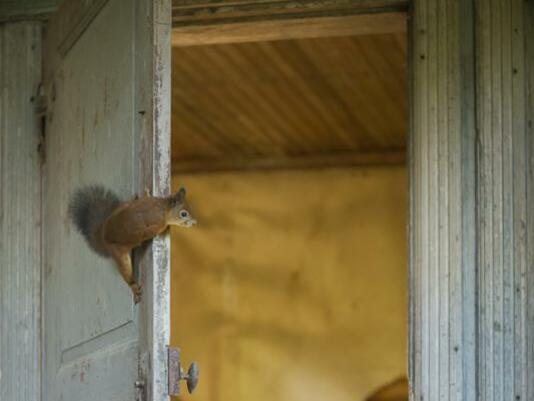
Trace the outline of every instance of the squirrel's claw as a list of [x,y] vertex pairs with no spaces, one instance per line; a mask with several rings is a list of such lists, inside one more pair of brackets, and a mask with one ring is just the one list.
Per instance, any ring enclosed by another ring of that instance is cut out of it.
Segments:
[[140,302],[142,297],[142,291],[141,287],[137,284],[133,284],[130,286],[133,294],[134,303],[136,304]]
[[142,297],[142,293],[137,293],[139,294],[134,294],[133,300],[134,298],[134,303],[137,304],[141,301]]

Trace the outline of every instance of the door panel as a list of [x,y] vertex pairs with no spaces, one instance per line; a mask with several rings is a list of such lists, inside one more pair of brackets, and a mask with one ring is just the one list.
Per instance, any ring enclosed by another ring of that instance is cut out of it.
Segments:
[[[68,217],[68,203],[73,192],[82,185],[98,183],[112,189],[123,199],[128,199],[147,188],[155,192],[166,192],[165,183],[156,186],[144,177],[169,174],[155,169],[167,169],[169,165],[146,162],[152,158],[149,144],[157,137],[162,150],[169,149],[168,134],[154,132],[152,121],[152,86],[167,70],[153,71],[150,67],[155,45],[153,30],[154,7],[152,1],[95,0],[86,2],[68,1],[50,21],[45,42],[45,89],[48,99],[44,201],[45,226],[43,241],[45,250],[44,281],[44,340],[45,344],[43,390],[44,400],[135,400],[136,394],[135,381],[151,382],[152,370],[144,369],[140,372],[139,361],[149,348],[163,348],[168,340],[168,332],[148,341],[145,333],[150,332],[155,320],[145,315],[153,303],[151,283],[141,283],[146,291],[140,305],[134,305],[130,290],[111,260],[102,258],[91,251],[80,234],[76,232]],[[144,257],[142,277],[150,276],[150,269],[164,270],[168,267],[152,258]],[[156,240],[158,253],[168,253],[167,240]],[[165,399],[164,388],[159,393],[149,392],[154,400]],[[159,298],[164,307],[168,300]],[[145,254],[153,254],[150,248]]]

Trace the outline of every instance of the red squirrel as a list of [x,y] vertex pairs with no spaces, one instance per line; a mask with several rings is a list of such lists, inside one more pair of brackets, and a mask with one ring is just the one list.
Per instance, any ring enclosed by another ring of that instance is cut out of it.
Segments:
[[98,254],[105,257],[112,257],[115,261],[120,273],[133,292],[135,303],[139,302],[141,294],[141,288],[135,280],[130,255],[131,250],[165,231],[170,224],[189,228],[196,224],[185,198],[186,192],[184,188],[180,188],[177,193],[168,197],[157,197],[147,196],[122,203],[115,194],[101,186],[88,186],[77,191],[71,199],[69,206],[69,214],[78,231],[84,236],[89,246]]

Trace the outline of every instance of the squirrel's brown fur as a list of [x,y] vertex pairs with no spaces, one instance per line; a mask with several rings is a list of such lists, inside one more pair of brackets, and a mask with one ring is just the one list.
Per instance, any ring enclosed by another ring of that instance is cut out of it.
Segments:
[[85,238],[91,248],[100,255],[114,259],[122,276],[131,289],[137,302],[141,293],[140,286],[136,283],[132,267],[130,255],[131,250],[145,241],[149,240],[166,230],[169,225],[177,225],[185,227],[190,227],[196,223],[191,214],[185,198],[185,189],[181,188],[175,195],[166,198],[146,196],[122,203],[117,196],[101,186],[88,186],[77,191],[72,198],[69,207],[69,213],[76,227]]

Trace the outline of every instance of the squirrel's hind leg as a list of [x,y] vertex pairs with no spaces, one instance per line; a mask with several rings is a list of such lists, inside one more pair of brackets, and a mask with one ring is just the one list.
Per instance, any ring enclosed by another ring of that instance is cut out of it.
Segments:
[[120,273],[126,282],[130,287],[133,293],[135,303],[139,302],[141,298],[141,287],[136,283],[135,278],[133,272],[132,264],[130,254],[130,249],[119,246],[110,245],[109,248],[111,255],[115,260]]

